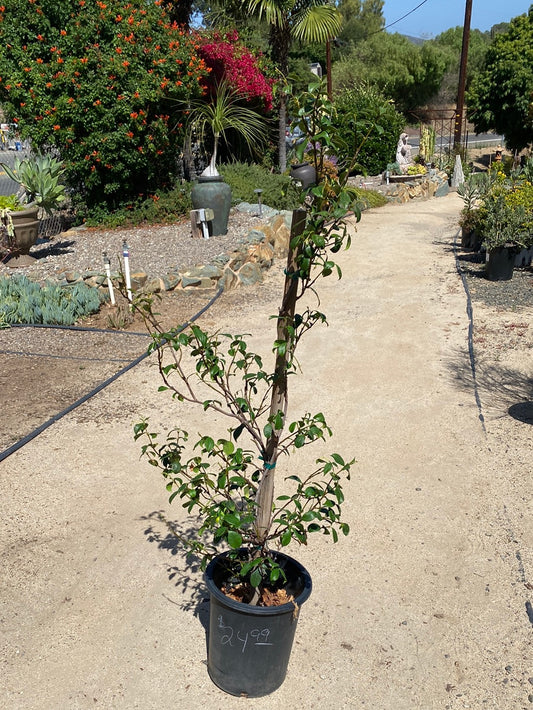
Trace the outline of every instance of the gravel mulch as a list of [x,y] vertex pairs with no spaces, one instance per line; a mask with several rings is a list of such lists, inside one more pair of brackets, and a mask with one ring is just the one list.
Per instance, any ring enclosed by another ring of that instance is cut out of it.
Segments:
[[485,253],[462,252],[458,256],[459,265],[466,278],[472,301],[479,301],[498,310],[514,311],[524,309],[533,308],[533,267],[515,268],[512,279],[508,281],[491,282],[487,279],[485,273]]
[[163,276],[173,269],[183,271],[192,266],[208,263],[216,257],[231,253],[249,232],[263,222],[259,217],[232,210],[227,235],[201,239],[192,237],[191,226],[188,220],[169,225],[142,226],[125,229],[103,230],[91,229],[73,229],[49,239],[41,240],[31,249],[30,254],[38,259],[32,266],[13,269],[4,263],[0,263],[0,276],[23,272],[31,279],[40,281],[58,277],[62,272],[69,271],[85,272],[92,271],[100,273],[104,271],[103,252],[107,253],[111,261],[112,272],[119,270],[122,259],[122,246],[125,239],[129,249],[130,268],[132,272],[145,272],[149,278]]

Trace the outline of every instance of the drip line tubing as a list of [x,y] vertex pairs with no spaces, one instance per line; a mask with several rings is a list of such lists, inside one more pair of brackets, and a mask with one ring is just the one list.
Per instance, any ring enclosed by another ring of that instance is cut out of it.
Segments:
[[47,353],[42,353],[8,350],[0,350],[0,354],[9,355],[14,355],[28,357],[37,357],[55,359],[91,362],[107,362],[109,363],[130,362],[130,360],[123,358],[96,358],[77,356],[56,355]]
[[81,326],[52,324],[32,323],[17,323],[15,324],[8,324],[6,328],[44,328],[62,330],[97,333],[140,336],[145,337],[151,337],[149,333],[144,332],[126,331]]
[[[81,405],[83,404],[127,372],[132,369],[153,353],[147,351],[136,358],[123,368],[100,384],[88,393],[84,395],[66,408],[52,417],[28,434],[0,453],[0,463],[27,444],[52,425]],[[224,289],[220,287],[216,293],[209,302],[192,317],[188,321],[177,328],[178,333],[184,330],[210,308],[222,294]],[[116,332],[100,329],[87,329],[96,332]],[[76,327],[66,326],[59,326],[60,328],[73,329],[81,329]],[[156,348],[160,348],[167,341],[164,341]],[[139,335],[150,335],[137,333]]]

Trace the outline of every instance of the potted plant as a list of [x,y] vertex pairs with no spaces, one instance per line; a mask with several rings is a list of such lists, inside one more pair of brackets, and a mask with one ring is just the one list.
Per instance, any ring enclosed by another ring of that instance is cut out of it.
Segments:
[[484,201],[483,242],[487,252],[487,276],[491,281],[510,280],[513,275],[516,254],[522,249],[528,248],[531,243],[531,233],[528,229],[527,224],[526,209],[522,206],[513,206],[507,203],[505,194],[500,194]]
[[[322,532],[337,542],[339,533],[347,535],[350,527],[341,519],[344,480],[348,478],[353,461],[337,453],[318,458],[312,471],[292,470],[284,457],[312,443],[325,441],[332,433],[323,414],[303,411],[289,417],[288,390],[300,368],[295,353],[306,332],[327,319],[306,297],[315,293],[321,278],[342,273],[331,256],[351,244],[346,219],[351,212],[361,219],[354,192],[346,184],[352,165],[340,163],[336,176],[325,175],[316,186],[301,191],[306,207],[294,211],[284,285],[273,344],[273,366],[265,366],[263,355],[250,350],[247,336],[207,332],[197,325],[162,333],[152,309],[151,297],[140,296],[136,305],[151,328],[163,383],[160,389],[175,399],[204,409],[208,433],[199,433],[191,446],[188,433],[180,427],[161,438],[144,419],[135,426],[135,438],[143,442],[142,451],[152,465],[161,469],[171,500],[179,500],[188,513],[199,514],[198,535],[181,540],[188,550],[201,556],[210,598],[208,672],[215,683],[229,693],[254,697],[273,692],[284,680],[299,611],[311,591],[311,576],[297,561],[279,551],[293,543],[306,545],[312,533]],[[299,115],[310,117],[310,129],[320,135],[320,144],[313,143],[318,165],[328,152],[343,155],[343,137],[335,132],[335,110],[322,85],[313,87],[298,101]],[[221,416],[230,423],[224,436],[213,433],[215,423],[210,415]]]
[[481,218],[481,214],[479,208],[470,208],[464,207],[461,211],[459,221],[459,225],[461,228],[461,245],[463,249],[469,249],[475,251],[479,251],[482,243],[482,238],[480,234],[479,229]]
[[210,134],[213,147],[209,164],[199,177],[198,182],[190,192],[194,209],[209,208],[213,210],[212,235],[226,235],[231,202],[231,188],[220,175],[217,168],[218,147],[221,139],[227,142],[229,132],[233,131],[240,135],[252,150],[264,141],[265,123],[259,114],[243,105],[237,92],[231,89],[225,81],[215,86],[213,93],[206,99],[193,103],[189,116],[188,141],[193,133],[203,143],[206,139],[206,133]]
[[12,196],[12,204],[2,207],[2,220],[7,237],[8,263],[11,267],[28,265],[35,259],[28,254],[37,240],[39,229],[39,213],[44,212],[49,215],[62,204],[65,198],[65,188],[61,181],[64,171],[61,162],[49,156],[37,155],[21,160],[16,159],[13,168],[4,163],[0,163],[10,179],[19,184],[21,194]]
[[28,253],[37,240],[39,227],[38,208],[35,204],[25,205],[20,202],[16,194],[8,196],[0,196],[0,212],[2,257],[9,266],[22,266],[30,264],[34,259]]
[[471,174],[462,183],[457,186],[457,193],[463,201],[464,206],[460,213],[459,224],[462,232],[461,239],[461,246],[465,249],[471,249],[478,252],[482,245],[481,226],[483,218],[483,212],[478,209],[483,198],[488,196],[492,182],[490,176],[483,173],[477,173]]

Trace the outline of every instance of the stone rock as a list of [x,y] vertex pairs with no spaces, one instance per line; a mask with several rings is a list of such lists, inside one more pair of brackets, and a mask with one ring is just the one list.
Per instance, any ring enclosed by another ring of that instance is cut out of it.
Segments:
[[263,242],[265,239],[265,232],[261,229],[253,229],[243,238],[243,243],[247,244],[251,244]]
[[222,274],[222,269],[217,266],[213,264],[209,264],[192,268],[187,271],[183,276],[199,278],[201,279],[203,278],[218,279]]
[[167,290],[172,290],[176,288],[181,282],[181,274],[172,272],[170,272],[163,278],[167,286]]
[[183,274],[181,280],[181,284],[182,288],[198,287],[201,283],[201,278],[187,275],[188,274]]
[[105,287],[107,290],[107,280],[105,276],[101,275],[84,275],[84,283],[88,286],[97,288],[101,286]]
[[233,271],[238,271],[245,262],[247,255],[247,250],[242,250],[240,251],[236,251],[231,254],[228,265]]
[[249,248],[246,261],[256,263],[264,270],[270,268],[274,260],[274,249],[272,245],[264,242],[262,243],[253,245]]
[[435,192],[435,197],[440,197],[445,196],[449,194],[450,188],[448,183],[447,181],[442,183],[441,183]]
[[234,209],[239,212],[255,215],[258,211],[258,204],[252,204],[248,202],[242,202],[237,204]]
[[76,283],[83,280],[81,274],[76,271],[64,271],[61,275],[64,280],[69,284]]
[[131,284],[132,290],[136,291],[142,289],[146,283],[148,279],[148,275],[144,272],[135,272],[130,275]]
[[240,282],[243,286],[247,286],[262,282],[263,280],[263,273],[261,269],[258,264],[251,262],[246,262],[239,270],[237,274]]
[[236,272],[234,271],[228,266],[224,271],[223,275],[219,282],[219,286],[226,291],[232,290],[238,287],[240,284],[239,278]]
[[261,215],[259,215],[259,211],[260,207],[258,203],[253,203],[243,202],[236,205],[235,210],[241,212],[266,219],[270,219],[275,215],[279,214],[279,211],[266,205],[262,204],[261,207]]
[[283,215],[279,215],[272,221],[270,233],[266,234],[265,241],[273,246],[275,256],[281,256],[286,254],[288,249],[290,238],[290,230],[286,223]]
[[164,284],[160,278],[153,278],[146,282],[142,290],[147,293],[158,293],[166,291]]

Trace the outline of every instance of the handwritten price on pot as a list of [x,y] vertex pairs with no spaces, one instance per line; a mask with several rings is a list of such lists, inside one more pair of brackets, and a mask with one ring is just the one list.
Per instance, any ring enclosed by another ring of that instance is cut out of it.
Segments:
[[220,639],[221,645],[228,645],[232,647],[237,643],[242,643],[242,648],[241,652],[244,653],[248,644],[256,646],[273,646],[274,644],[268,641],[270,629],[254,629],[242,635],[240,631],[235,632],[233,627],[224,624],[221,614],[218,618],[218,628],[223,632]]

